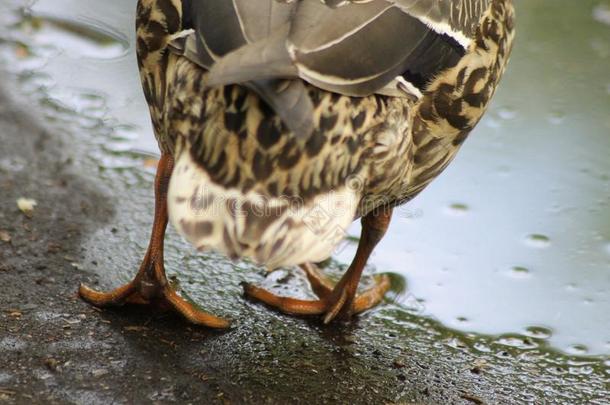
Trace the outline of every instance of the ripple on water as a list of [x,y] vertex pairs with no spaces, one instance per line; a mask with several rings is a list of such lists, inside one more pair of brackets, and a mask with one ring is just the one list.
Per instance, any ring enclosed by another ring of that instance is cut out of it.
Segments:
[[480,352],[485,353],[490,353],[492,349],[486,344],[482,342],[476,342],[474,345],[474,349],[475,349]]
[[532,326],[527,328],[526,327],[524,334],[527,336],[537,339],[541,339],[546,340],[552,337],[552,330],[548,328],[541,326]]
[[86,24],[49,16],[34,17],[31,25],[38,46],[59,47],[73,57],[83,57],[93,59],[115,59],[126,55],[129,49],[128,40],[122,34],[100,22],[93,20],[88,20]]
[[547,118],[548,122],[554,125],[558,125],[562,124],[565,120],[566,119],[566,115],[565,113],[561,111],[556,110],[551,112],[547,115]]
[[550,246],[551,242],[550,238],[548,236],[541,234],[529,234],[525,239],[526,244],[531,247],[536,248],[546,248]]
[[566,352],[569,354],[579,356],[583,356],[588,354],[589,350],[587,346],[580,344],[575,344],[568,347],[567,346]]
[[570,367],[568,372],[572,375],[580,376],[585,375],[591,375],[594,371],[593,367],[589,366],[584,366],[580,367]]
[[500,118],[504,120],[510,120],[514,119],[517,115],[517,111],[514,108],[510,107],[503,107],[498,110],[497,113]]
[[528,337],[516,336],[500,336],[496,341],[497,344],[520,349],[524,350],[529,349],[533,349],[538,347],[538,343],[537,343]]

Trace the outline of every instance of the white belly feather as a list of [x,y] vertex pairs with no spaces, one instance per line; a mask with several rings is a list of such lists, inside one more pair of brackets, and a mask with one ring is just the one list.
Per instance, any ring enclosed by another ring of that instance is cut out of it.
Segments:
[[358,190],[353,190],[346,186],[338,190],[322,194],[307,202],[278,197],[267,197],[253,190],[245,193],[238,189],[227,189],[212,182],[209,175],[192,160],[187,147],[177,157],[169,188],[168,201],[169,217],[172,224],[188,241],[201,250],[211,249],[221,252],[234,259],[246,257],[271,269],[279,267],[321,261],[329,257],[344,237],[347,228],[353,220],[360,197]]

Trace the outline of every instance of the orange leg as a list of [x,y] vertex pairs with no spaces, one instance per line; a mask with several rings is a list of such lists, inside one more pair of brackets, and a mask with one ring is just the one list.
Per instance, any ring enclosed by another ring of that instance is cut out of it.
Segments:
[[310,264],[300,266],[305,272],[312,287],[319,300],[303,300],[275,295],[263,289],[250,284],[245,284],[245,293],[249,296],[288,314],[303,315],[323,315],[323,323],[328,323],[337,318],[346,318],[376,306],[390,287],[390,282],[387,276],[378,276],[375,286],[359,295],[355,294],[364,268],[368,259],[374,248],[384,235],[391,220],[391,209],[383,209],[378,212],[371,213],[362,218],[362,232],[355,258],[341,280],[333,287],[319,272],[316,267]]
[[139,304],[153,304],[172,309],[183,316],[192,323],[214,328],[225,328],[229,326],[228,321],[206,313],[198,309],[193,305],[182,298],[173,290],[166,278],[164,267],[164,257],[163,252],[165,231],[168,223],[167,200],[167,192],[170,178],[173,168],[173,158],[169,155],[163,154],[159,161],[155,183],[155,213],[153,227],[148,249],[138,272],[133,280],[127,284],[109,292],[98,292],[84,285],[80,285],[79,294],[82,299],[97,307],[120,306],[126,303]]

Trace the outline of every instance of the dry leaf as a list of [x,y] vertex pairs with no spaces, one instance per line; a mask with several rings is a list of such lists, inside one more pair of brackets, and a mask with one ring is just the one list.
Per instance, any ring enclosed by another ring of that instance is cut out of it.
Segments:
[[11,239],[11,235],[8,232],[4,231],[0,231],[0,241],[8,243],[10,243],[12,238]]
[[33,199],[23,198],[19,198],[17,201],[17,205],[21,212],[24,214],[28,217],[32,217],[35,208],[37,204],[37,201]]

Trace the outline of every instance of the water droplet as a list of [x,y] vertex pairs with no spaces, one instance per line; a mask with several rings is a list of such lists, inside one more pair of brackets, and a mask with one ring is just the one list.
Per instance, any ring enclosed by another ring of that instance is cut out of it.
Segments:
[[568,372],[565,368],[557,366],[547,367],[547,371],[554,375],[559,376],[561,376],[567,374]]
[[454,203],[449,206],[445,210],[447,214],[454,216],[464,216],[468,213],[469,209],[468,205],[461,203]]
[[607,254],[610,255],[610,243],[607,243],[604,248]]
[[531,277],[531,273],[529,269],[521,266],[515,266],[510,269],[510,276],[515,278],[522,279],[529,278]]
[[448,338],[445,342],[446,345],[455,349],[464,349],[468,347],[467,345],[458,338],[456,337],[452,337],[454,338]]
[[526,328],[525,333],[527,336],[538,339],[549,339],[552,335],[552,330],[548,328],[539,326],[533,326]]
[[584,345],[579,344],[575,344],[568,347],[566,351],[570,354],[575,355],[586,355],[588,352],[588,348]]
[[570,367],[569,369],[569,373],[573,375],[589,375],[593,373],[594,371],[593,367],[589,366],[585,366],[581,367]]
[[531,234],[526,237],[526,242],[529,246],[537,248],[545,248],[549,247],[551,242],[549,237],[545,235],[539,234]]
[[548,122],[554,125],[559,125],[563,123],[566,117],[565,113],[564,113],[560,111],[554,111],[550,113],[549,113],[547,117]]
[[491,352],[491,348],[487,345],[483,343],[479,342],[477,342],[474,344],[474,348],[479,351],[482,352],[487,353]]
[[500,118],[504,120],[510,120],[515,118],[517,114],[516,110],[510,107],[506,107],[499,109],[497,113]]
[[522,349],[530,349],[538,347],[538,344],[527,337],[523,338],[524,337],[510,336],[505,336],[499,338],[496,342],[499,344],[511,347]]

